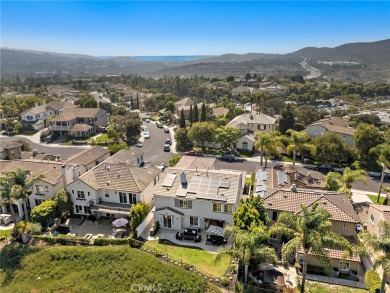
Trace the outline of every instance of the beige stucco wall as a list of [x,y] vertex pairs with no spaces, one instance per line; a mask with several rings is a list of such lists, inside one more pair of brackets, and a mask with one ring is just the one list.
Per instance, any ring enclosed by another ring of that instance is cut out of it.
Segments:
[[[307,260],[306,260],[308,265],[319,267],[321,267],[320,263],[318,259],[311,255],[308,255]],[[350,270],[357,271],[358,271],[359,265],[359,263],[354,261],[349,261],[349,266]],[[341,260],[337,259],[331,259],[331,266],[334,268],[339,268]],[[298,262],[300,256],[304,254],[301,253],[297,253],[297,256],[296,261]]]

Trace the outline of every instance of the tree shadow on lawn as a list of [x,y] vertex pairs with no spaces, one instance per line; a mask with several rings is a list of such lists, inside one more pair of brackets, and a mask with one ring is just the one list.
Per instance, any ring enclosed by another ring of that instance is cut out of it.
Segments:
[[21,262],[24,257],[30,254],[39,252],[40,248],[36,247],[25,246],[19,243],[13,243],[4,247],[0,252],[0,269],[6,274],[4,281],[0,284],[0,288],[5,286],[9,284],[13,280],[15,271],[21,268]]

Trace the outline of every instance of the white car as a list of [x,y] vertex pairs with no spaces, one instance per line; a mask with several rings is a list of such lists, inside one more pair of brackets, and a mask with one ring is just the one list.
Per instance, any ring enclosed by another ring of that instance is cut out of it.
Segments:
[[149,132],[145,132],[144,134],[144,138],[147,139],[151,138],[150,137],[150,136]]
[[144,121],[148,123],[150,123],[152,121],[148,118],[147,117]]

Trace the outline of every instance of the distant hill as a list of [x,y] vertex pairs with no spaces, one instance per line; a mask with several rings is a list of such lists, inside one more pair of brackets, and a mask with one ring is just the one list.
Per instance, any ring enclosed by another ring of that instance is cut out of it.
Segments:
[[307,47],[286,55],[289,57],[308,57],[315,60],[332,61],[349,61],[358,62],[372,68],[390,69],[390,39],[380,41],[363,43],[364,42],[346,44],[333,48],[329,48],[325,47],[323,48]]
[[218,62],[245,62],[255,60],[267,60],[276,59],[284,56],[282,55],[274,54],[252,53],[243,54],[239,54],[227,53],[229,54],[225,54],[218,56],[202,58],[189,62],[186,63],[188,64],[203,63],[211,62],[209,63]]

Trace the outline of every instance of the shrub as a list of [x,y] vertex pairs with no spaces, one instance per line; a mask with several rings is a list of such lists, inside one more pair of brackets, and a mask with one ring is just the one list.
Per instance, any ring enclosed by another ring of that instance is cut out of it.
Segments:
[[94,240],[94,245],[96,246],[100,246],[117,245],[125,245],[129,244],[129,240],[126,238],[98,238]]
[[230,272],[234,274],[238,273],[237,272],[237,265],[236,264],[232,264],[231,266],[230,264]]
[[187,270],[190,270],[191,266],[192,267],[190,263],[184,262],[182,265],[183,268]]
[[220,283],[224,286],[226,287],[227,286],[230,284],[230,279],[226,277],[221,277],[220,279]]
[[178,162],[181,158],[182,156],[178,154],[174,155],[169,161],[169,165],[170,167],[174,167]]
[[0,241],[5,241],[6,240],[6,236],[0,236]]
[[42,241],[50,245],[60,244],[61,245],[90,245],[90,240],[85,238],[69,236],[62,236],[53,237],[47,236],[33,236],[33,239],[37,240]]
[[49,136],[50,134],[50,130],[47,129],[47,130],[41,132],[40,135],[40,141],[44,141],[45,137]]
[[294,267],[295,267],[296,270],[300,270],[301,269],[301,265],[299,263],[295,263]]
[[374,293],[379,292],[381,285],[381,280],[379,275],[377,271],[373,270],[367,270],[365,276],[365,282],[368,288],[370,293]]
[[34,222],[39,223],[43,226],[47,226],[47,225],[50,221],[54,219],[55,215],[56,203],[54,200],[50,199],[43,202],[39,205],[34,208],[31,212],[31,221]]
[[[142,201],[134,205],[130,208],[130,228],[134,231],[135,231],[137,227],[141,224],[147,215],[150,209],[149,205]],[[133,237],[134,238],[137,236]]]
[[155,236],[157,233],[159,229],[160,225],[159,226],[159,221],[156,221],[153,225],[151,230],[150,231],[150,236]]

